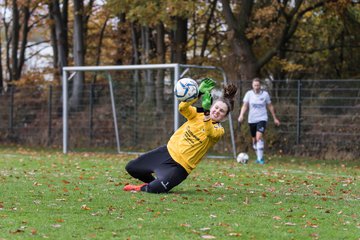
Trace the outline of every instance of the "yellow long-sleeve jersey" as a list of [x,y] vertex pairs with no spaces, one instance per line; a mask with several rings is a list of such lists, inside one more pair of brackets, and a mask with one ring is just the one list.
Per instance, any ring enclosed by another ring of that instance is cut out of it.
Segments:
[[204,121],[204,113],[197,113],[196,107],[191,105],[198,99],[194,100],[189,102],[181,102],[179,105],[179,111],[187,120],[171,137],[167,145],[168,150],[172,158],[182,166],[183,166],[189,174],[198,164],[202,158],[213,145],[219,141],[224,134],[224,129],[220,123],[214,123],[210,120]]

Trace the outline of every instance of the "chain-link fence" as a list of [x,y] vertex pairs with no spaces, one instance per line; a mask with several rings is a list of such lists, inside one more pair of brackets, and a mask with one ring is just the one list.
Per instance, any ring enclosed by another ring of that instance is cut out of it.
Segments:
[[277,132],[282,137],[278,149],[284,149],[288,152],[297,153],[304,155],[311,155],[320,156],[326,158],[359,158],[360,154],[360,80],[298,80],[296,81],[275,81],[269,84],[275,105],[280,118],[283,123]]
[[[275,153],[282,153],[298,155],[319,157],[327,159],[360,159],[360,153],[360,80],[276,80],[274,81],[265,81],[263,87],[269,91],[274,106],[278,117],[281,122],[280,127],[275,127],[271,116],[269,116],[269,123],[266,132],[266,144],[268,149]],[[243,93],[250,87],[251,81],[241,83],[245,86]],[[243,139],[241,134],[237,141],[250,143],[249,139]],[[248,133],[248,128],[246,126],[241,129]],[[250,144],[245,144],[245,150],[250,148]]]
[[[281,122],[281,127],[275,127],[270,115],[266,135],[266,147],[268,152],[312,156],[326,158],[337,158],[360,159],[360,80],[278,80],[268,82],[264,85],[270,93],[277,115]],[[122,149],[133,151],[147,151],[159,145],[166,143],[173,132],[174,120],[173,83],[170,77],[161,83],[143,81],[141,77],[135,82],[132,73],[124,74],[112,73],[118,130]],[[62,94],[61,86],[47,86],[38,87],[10,87],[6,93],[0,96],[1,103],[0,110],[0,141],[4,144],[15,144],[57,148],[61,150],[63,142]],[[106,77],[100,74],[96,76],[87,73],[86,78],[91,79],[93,83],[85,84],[79,109],[69,111],[69,147],[70,151],[82,149],[89,151],[98,151],[103,150],[116,152],[116,141],[109,89]],[[250,151],[250,136],[247,124],[240,126],[234,125],[237,151]],[[229,121],[223,123],[226,129],[226,135],[214,148],[213,153],[222,154],[231,154]],[[242,98],[246,90],[250,89],[251,81],[237,82],[241,89],[232,118],[236,124]],[[210,75],[206,72],[194,72],[187,75],[196,79]],[[216,74],[212,73],[214,78],[219,78]],[[172,73],[163,73],[167,76]]]

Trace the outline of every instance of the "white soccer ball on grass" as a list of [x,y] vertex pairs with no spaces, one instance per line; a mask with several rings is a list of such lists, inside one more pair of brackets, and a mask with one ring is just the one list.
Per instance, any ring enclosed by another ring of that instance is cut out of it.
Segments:
[[238,154],[237,159],[236,159],[238,163],[245,164],[247,164],[249,159],[249,157],[247,153],[242,152]]
[[178,100],[181,101],[186,101],[184,102],[190,101],[198,97],[198,93],[199,93],[198,89],[198,85],[196,81],[190,78],[181,78],[183,79],[179,79],[176,84],[174,89],[174,93]]

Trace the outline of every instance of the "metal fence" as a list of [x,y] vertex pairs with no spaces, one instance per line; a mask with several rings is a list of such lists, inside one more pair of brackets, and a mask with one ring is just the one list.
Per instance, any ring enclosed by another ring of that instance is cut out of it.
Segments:
[[359,158],[360,150],[360,80],[291,80],[287,81],[274,81],[267,85],[272,95],[273,101],[282,123],[281,127],[277,130],[279,144],[277,144],[277,149],[285,149],[286,152],[304,155],[309,155],[320,156],[326,158]]
[[[319,157],[329,159],[360,159],[360,80],[279,80],[267,82],[264,86],[269,92],[278,117],[282,123],[280,127],[275,127],[270,116],[266,134],[266,147],[268,152]],[[61,150],[63,137],[62,109],[62,95],[61,86],[53,86],[49,85],[38,87],[10,87],[6,93],[0,96],[0,140],[2,144],[18,144],[28,146],[38,146],[55,148]],[[135,151],[145,151],[167,142],[173,131],[173,105],[172,86],[164,85],[162,91],[164,100],[161,108],[149,110],[149,102],[144,102],[144,86],[139,88],[129,79],[114,77],[114,90],[117,107],[118,125],[122,147]],[[77,111],[69,113],[69,146],[71,150],[84,149],[94,151],[103,150],[116,152],[116,141],[108,86],[99,75],[96,84],[85,84],[81,108]],[[250,151],[250,137],[247,125],[243,124],[240,128],[235,125],[235,136],[237,151]],[[214,148],[214,153],[222,154],[231,152],[230,136],[227,130],[227,136]],[[251,82],[237,82],[241,89],[236,108],[232,116],[233,122],[237,121],[241,100],[245,92],[250,86]],[[225,127],[229,129],[228,122],[224,122]]]

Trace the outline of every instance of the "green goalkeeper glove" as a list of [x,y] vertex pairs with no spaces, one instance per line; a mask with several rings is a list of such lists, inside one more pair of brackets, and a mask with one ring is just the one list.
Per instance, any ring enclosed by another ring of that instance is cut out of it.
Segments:
[[212,98],[210,92],[209,91],[205,92],[202,96],[202,106],[205,112],[209,112],[209,111],[211,107],[212,102]]
[[204,78],[201,82],[199,88],[199,95],[205,94],[206,92],[210,92],[215,86],[216,82],[213,79],[209,78]]

